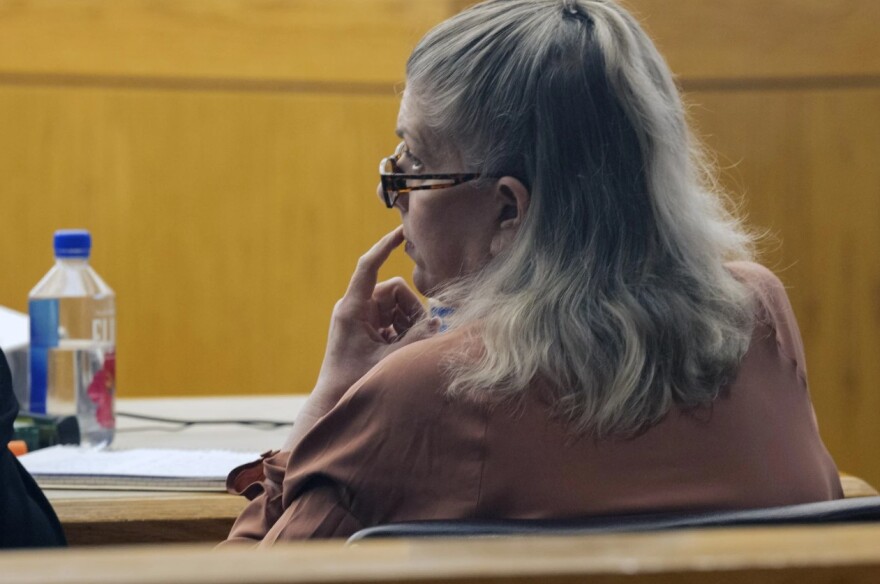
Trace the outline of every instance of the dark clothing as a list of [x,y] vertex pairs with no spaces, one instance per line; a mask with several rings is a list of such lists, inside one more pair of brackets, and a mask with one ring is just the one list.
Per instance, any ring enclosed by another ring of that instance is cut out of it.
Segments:
[[17,400],[13,392],[11,374],[4,354],[0,351],[0,548],[44,547],[67,545],[61,525],[50,504],[31,476],[27,472],[8,448],[7,445],[13,436],[13,424],[19,408]]

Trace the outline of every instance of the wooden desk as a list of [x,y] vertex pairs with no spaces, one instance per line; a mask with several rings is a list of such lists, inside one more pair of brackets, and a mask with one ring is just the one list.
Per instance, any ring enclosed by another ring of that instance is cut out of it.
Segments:
[[[187,493],[132,491],[46,490],[47,495],[61,520],[71,546],[94,545],[204,542],[216,543],[225,538],[234,521],[247,502],[244,498],[221,493]],[[220,448],[257,452],[280,447],[289,431],[288,427],[267,431],[239,425],[200,426],[169,432],[166,425],[121,418],[115,447]],[[158,416],[192,419],[292,419],[304,401],[303,397],[244,396],[240,397],[120,400],[117,410]],[[865,496],[878,494],[858,477],[842,475],[846,496]]]
[[259,553],[249,549],[212,550],[206,547],[178,546],[80,549],[0,553],[0,573],[5,584],[48,582],[55,584],[213,584],[324,583],[441,583],[482,584],[506,582],[525,584],[556,584],[580,582],[595,584],[734,584],[876,584],[880,579],[880,525],[686,530],[672,532],[561,537],[535,537],[440,540],[383,540],[346,547],[338,542],[307,542],[279,545]]
[[[47,489],[46,493],[64,527],[69,542],[72,546],[184,542],[219,542],[225,538],[234,521],[247,502],[244,498],[223,493],[196,493],[141,491],[107,491]],[[197,449],[220,448],[258,453],[281,445],[289,432],[289,426],[268,430],[233,424],[188,427],[181,430],[172,425],[120,417],[114,448],[130,448],[151,447]],[[243,396],[241,397],[119,400],[117,411],[181,419],[212,419],[293,420],[304,397]]]
[[880,495],[874,487],[862,479],[858,477],[841,472],[840,477],[841,483],[845,498],[866,497]]
[[[218,542],[225,539],[234,521],[247,502],[244,498],[220,493],[112,492],[48,490],[48,495],[64,527],[71,546],[164,543]],[[871,487],[856,477],[842,476],[846,496],[870,496],[878,494]]]
[[226,538],[234,521],[247,502],[244,498],[223,493],[119,492],[68,491],[54,490],[46,492],[64,528],[70,546],[166,543],[219,542]]

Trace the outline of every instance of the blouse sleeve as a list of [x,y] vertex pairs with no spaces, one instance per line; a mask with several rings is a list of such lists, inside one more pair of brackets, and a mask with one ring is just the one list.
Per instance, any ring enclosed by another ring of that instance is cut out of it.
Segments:
[[281,486],[288,461],[290,456],[290,452],[269,451],[261,455],[261,459],[238,467],[231,472],[227,479],[227,491],[233,494],[244,496],[250,501],[236,521],[226,541],[221,544],[239,544],[248,543],[255,544],[262,540],[272,526],[282,514],[281,501]]
[[250,501],[236,521],[227,539],[220,545],[247,544],[255,545],[280,539],[298,539],[314,537],[339,537],[353,533],[362,527],[349,513],[331,482],[316,479],[293,504],[285,509],[282,500],[284,476],[291,457],[291,452],[270,451],[262,455],[261,459],[238,467],[231,472],[227,479],[227,489],[230,493],[244,496]]
[[785,357],[794,364],[799,379],[806,387],[806,363],[802,339],[794,313],[784,286],[778,277],[764,266],[750,262],[731,262],[729,265],[740,279],[748,282],[758,298],[759,306],[757,312],[758,318],[774,330],[778,348]]
[[240,486],[254,497],[234,526],[228,542],[245,541],[269,546],[277,540],[346,537],[365,527],[395,521],[472,515],[478,494],[482,460],[482,444],[486,421],[481,409],[452,404],[445,395],[435,355],[421,355],[407,347],[391,355],[349,389],[335,407],[316,423],[289,454],[281,453],[266,458],[262,465],[265,480]]

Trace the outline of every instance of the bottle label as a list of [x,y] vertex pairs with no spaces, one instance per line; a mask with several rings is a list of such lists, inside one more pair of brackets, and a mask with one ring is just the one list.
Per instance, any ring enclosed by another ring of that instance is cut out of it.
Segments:
[[48,384],[48,367],[49,351],[59,345],[59,305],[57,299],[39,299],[29,301],[30,329],[30,389],[29,408],[32,413],[46,413],[47,388]]
[[92,320],[92,341],[115,343],[115,315],[112,311],[101,314]]
[[99,425],[104,428],[115,428],[115,421],[113,403],[113,398],[115,391],[115,351],[104,354],[104,362],[100,370],[96,372],[88,386],[87,393],[88,397],[96,405],[96,419]]

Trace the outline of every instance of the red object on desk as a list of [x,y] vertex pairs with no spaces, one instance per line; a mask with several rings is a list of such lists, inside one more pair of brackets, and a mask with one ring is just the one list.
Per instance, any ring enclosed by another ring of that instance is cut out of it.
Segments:
[[16,456],[21,456],[28,453],[28,448],[26,442],[22,440],[13,440],[8,443],[8,447],[11,452]]

